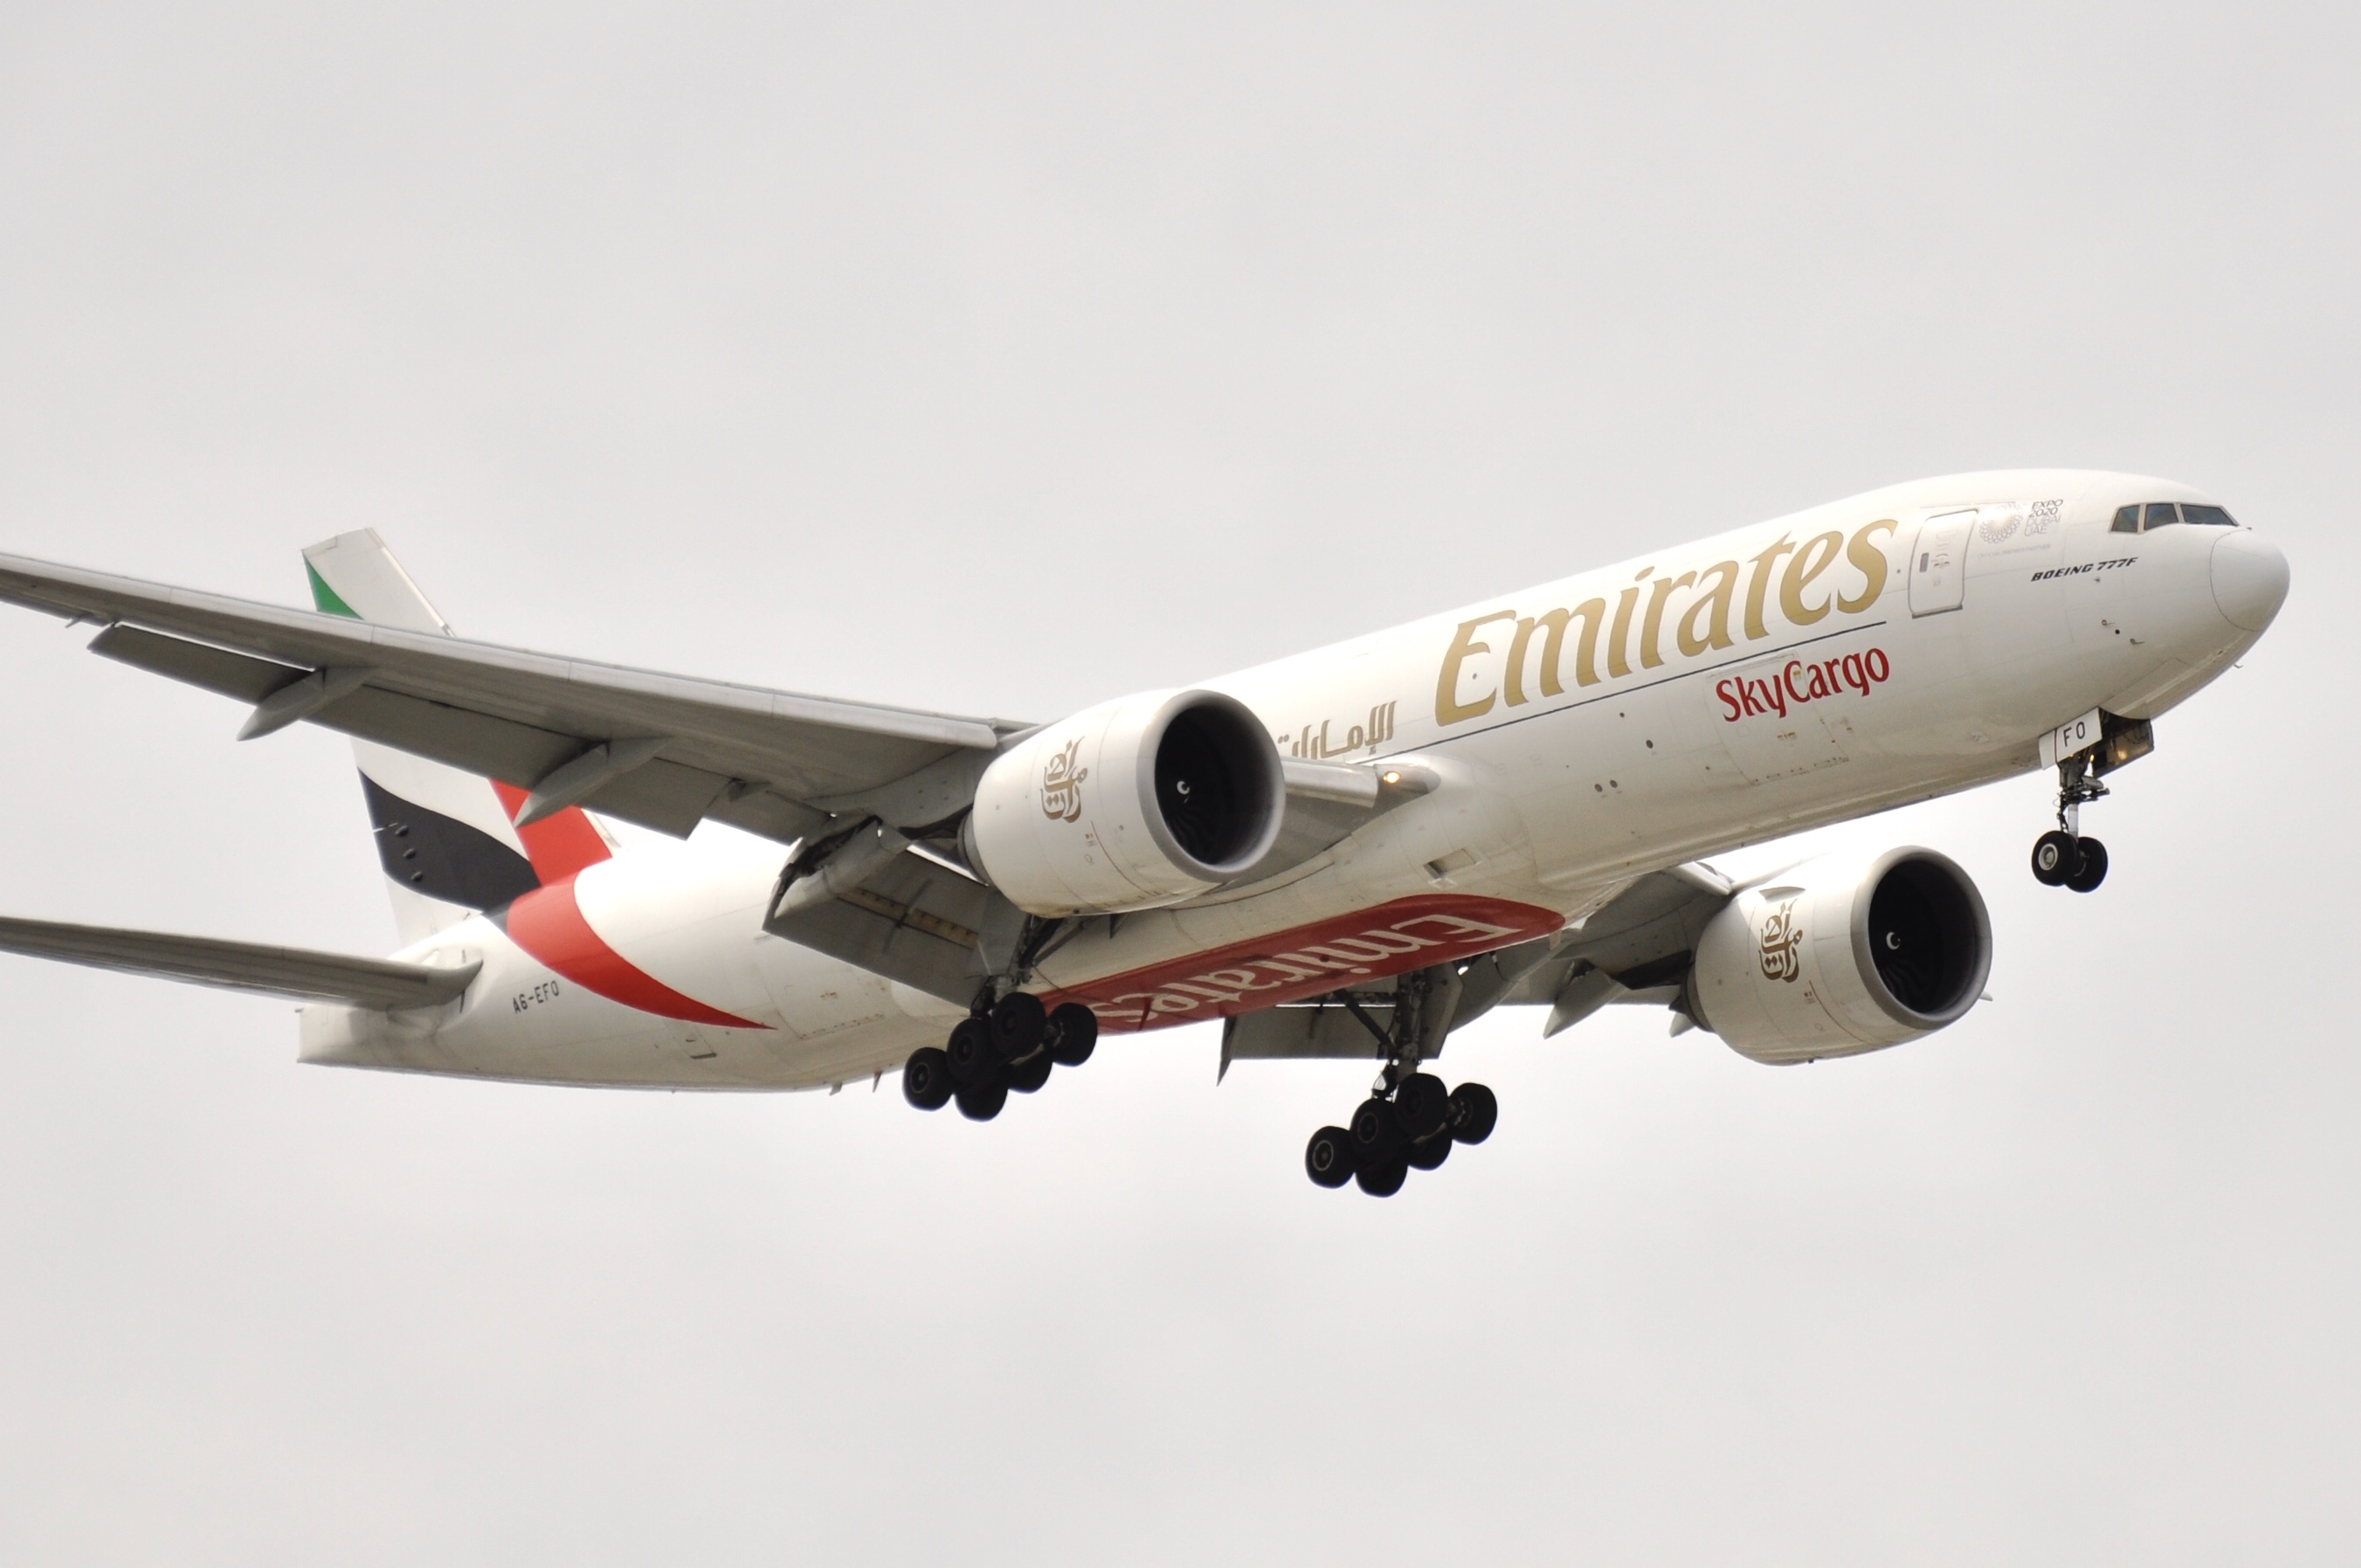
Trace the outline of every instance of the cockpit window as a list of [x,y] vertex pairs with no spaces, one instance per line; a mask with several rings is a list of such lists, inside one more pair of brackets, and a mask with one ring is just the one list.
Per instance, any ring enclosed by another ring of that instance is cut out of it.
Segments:
[[2110,531],[2118,533],[2136,533],[2182,522],[2193,525],[2236,527],[2235,521],[2222,507],[2207,504],[2181,503],[2156,502],[2124,506],[2115,510]]

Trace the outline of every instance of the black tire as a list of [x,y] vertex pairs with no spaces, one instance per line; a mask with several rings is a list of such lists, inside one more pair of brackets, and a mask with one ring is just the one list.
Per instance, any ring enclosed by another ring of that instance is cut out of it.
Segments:
[[1030,1055],[1042,1041],[1047,1023],[1047,1013],[1038,997],[1025,992],[1013,992],[993,1005],[987,1016],[992,1042],[1003,1059],[1012,1060]]
[[923,1111],[938,1111],[950,1102],[955,1088],[948,1058],[941,1048],[930,1047],[915,1051],[905,1065],[902,1086],[906,1100],[913,1106]]
[[1401,1189],[1407,1178],[1409,1166],[1399,1153],[1379,1162],[1361,1164],[1356,1168],[1354,1178],[1364,1192],[1376,1197],[1390,1197]]
[[982,1080],[992,1075],[999,1066],[1002,1058],[994,1047],[989,1031],[983,1018],[970,1017],[954,1027],[944,1047],[948,1064],[955,1083],[962,1086]]
[[1393,1102],[1405,1136],[1413,1141],[1430,1138],[1445,1126],[1449,1113],[1449,1091],[1443,1080],[1432,1074],[1415,1071],[1401,1081]]
[[1038,1049],[1032,1056],[1009,1066],[1005,1075],[1011,1091],[1029,1094],[1037,1091],[1046,1084],[1051,1074],[1053,1060],[1047,1049]]
[[1407,1164],[1411,1169],[1429,1171],[1441,1167],[1449,1156],[1455,1138],[1447,1130],[1422,1142],[1412,1144],[1406,1152]]
[[2060,829],[2042,834],[2036,841],[2031,857],[2032,872],[2037,881],[2046,885],[2055,886],[2064,884],[2079,864],[2078,840]]
[[2079,893],[2088,893],[2095,890],[2103,881],[2108,872],[2108,856],[2103,843],[2092,838],[2082,838],[2076,841],[2080,859],[2072,874],[2065,879],[2064,885]]
[[1312,1136],[1306,1149],[1305,1163],[1307,1173],[1314,1184],[1326,1189],[1341,1188],[1353,1178],[1356,1164],[1349,1135],[1345,1129],[1331,1125],[1322,1127]]
[[1491,1134],[1497,1123],[1498,1102],[1493,1091],[1480,1083],[1469,1082],[1459,1086],[1450,1096],[1452,1133],[1455,1141],[1472,1145],[1483,1143]]
[[1392,1102],[1372,1097],[1356,1109],[1347,1129],[1358,1170],[1381,1165],[1397,1156],[1404,1141],[1399,1118]]
[[1098,1019],[1093,1009],[1079,1003],[1067,1002],[1050,1012],[1045,1038],[1051,1057],[1059,1066],[1072,1068],[1083,1065],[1093,1054],[1098,1036]]
[[986,1122],[997,1116],[1005,1104],[1009,1085],[1005,1076],[995,1073],[982,1080],[961,1086],[955,1096],[961,1113],[970,1120]]

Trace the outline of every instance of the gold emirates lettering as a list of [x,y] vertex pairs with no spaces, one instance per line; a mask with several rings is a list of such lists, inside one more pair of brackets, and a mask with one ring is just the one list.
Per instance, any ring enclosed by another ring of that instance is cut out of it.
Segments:
[[[1763,640],[1772,634],[1764,617],[1775,588],[1777,607],[1789,625],[1810,627],[1835,611],[1854,615],[1874,604],[1887,587],[1891,567],[1878,537],[1896,532],[1895,520],[1872,521],[1850,536],[1832,530],[1797,543],[1785,533],[1744,563],[1728,559],[1676,576],[1656,576],[1653,565],[1642,567],[1632,585],[1620,590],[1612,610],[1602,597],[1527,617],[1509,609],[1487,613],[1460,623],[1442,662],[1436,690],[1435,718],[1444,727],[1489,714],[1498,703],[1511,707],[1564,693],[1566,645],[1573,642],[1574,682],[1578,688],[1631,674],[1635,619],[1638,666],[1647,670],[1664,666],[1663,632],[1669,617],[1679,653],[1688,658],[1736,646],[1730,621],[1743,584],[1742,623],[1746,641]],[[1462,696],[1470,662],[1490,653],[1498,623],[1513,625],[1498,687]],[[1840,561],[1861,580],[1850,594],[1818,581]],[[1673,599],[1685,588],[1697,590],[1677,609]],[[1645,590],[1645,612],[1635,615]]]

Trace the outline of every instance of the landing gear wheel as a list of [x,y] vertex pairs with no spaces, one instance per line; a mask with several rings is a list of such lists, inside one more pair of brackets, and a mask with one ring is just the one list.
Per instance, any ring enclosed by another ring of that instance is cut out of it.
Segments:
[[1022,1061],[1011,1064],[1005,1074],[1009,1088],[1016,1092],[1034,1093],[1043,1087],[1050,1078],[1053,1061],[1047,1049],[1038,1049],[1035,1053]]
[[1449,1092],[1443,1081],[1433,1074],[1413,1072],[1400,1081],[1395,1099],[1395,1108],[1404,1134],[1411,1140],[1429,1139],[1445,1126],[1449,1113]]
[[902,1087],[906,1099],[913,1107],[929,1112],[940,1109],[951,1100],[955,1087],[947,1056],[941,1048],[928,1047],[913,1052],[903,1071]]
[[2063,830],[2052,830],[2040,836],[2034,847],[2031,858],[2032,873],[2037,882],[2049,886],[2064,885],[2076,870],[2080,861],[2077,839]]
[[1368,1170],[1394,1159],[1404,1141],[1399,1117],[1392,1102],[1374,1097],[1364,1102],[1352,1117],[1348,1130],[1356,1166],[1364,1179],[1365,1190]]
[[1406,1180],[1409,1167],[1400,1155],[1397,1154],[1375,1164],[1363,1163],[1355,1171],[1355,1179],[1365,1193],[1379,1197],[1390,1196],[1399,1191]]
[[1450,1133],[1443,1131],[1423,1142],[1411,1145],[1406,1152],[1406,1162],[1411,1168],[1424,1171],[1431,1171],[1440,1167],[1448,1157],[1455,1140]]
[[1082,1066],[1093,1055],[1099,1029],[1095,1013],[1081,1003],[1067,1003],[1049,1012],[1045,1037],[1049,1055],[1059,1066],[1071,1068]]
[[971,1016],[953,1028],[944,1048],[947,1063],[955,1082],[963,1086],[980,1081],[992,1075],[1002,1059],[994,1047],[985,1021]]
[[1452,1138],[1457,1142],[1472,1145],[1483,1143],[1491,1134],[1497,1122],[1498,1105],[1494,1092],[1481,1083],[1468,1082],[1459,1086],[1450,1096]]
[[2075,840],[2079,850],[2079,862],[2070,875],[2063,879],[2064,885],[2079,893],[2088,893],[2096,889],[2104,880],[2108,868],[2108,856],[2104,845],[2095,838],[2084,838]]
[[1306,1149],[1305,1163],[1307,1173],[1313,1183],[1327,1190],[1340,1188],[1352,1179],[1356,1164],[1347,1130],[1331,1125],[1322,1127],[1312,1136]]
[[1007,1079],[1000,1074],[994,1073],[981,1080],[961,1086],[955,1095],[961,1113],[969,1119],[981,1122],[990,1121],[998,1115],[1005,1103],[1009,1087]]
[[1005,1060],[1029,1056],[1043,1039],[1048,1015],[1038,997],[1025,992],[1012,992],[993,1005],[987,1015],[991,1042]]

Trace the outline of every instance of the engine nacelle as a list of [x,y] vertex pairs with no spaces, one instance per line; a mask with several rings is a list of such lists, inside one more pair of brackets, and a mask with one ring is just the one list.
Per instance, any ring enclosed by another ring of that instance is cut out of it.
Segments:
[[1146,693],[1088,710],[1035,731],[994,762],[979,783],[962,840],[972,863],[1013,904],[1038,916],[1125,912],[1171,904],[1200,894],[1243,872],[1267,855],[1279,835],[1284,813],[1284,780],[1275,743],[1261,721],[1235,698],[1207,691]]
[[1810,861],[1765,886],[1742,891],[1708,923],[1698,942],[1690,996],[1703,1024],[1741,1054],[1764,1063],[1787,1064],[1882,1048],[1915,1039],[1960,1019],[1982,995],[1990,970],[1993,939],[1987,910],[1974,883],[1954,861],[1928,849],[1899,847],[1871,858],[1835,855]]

